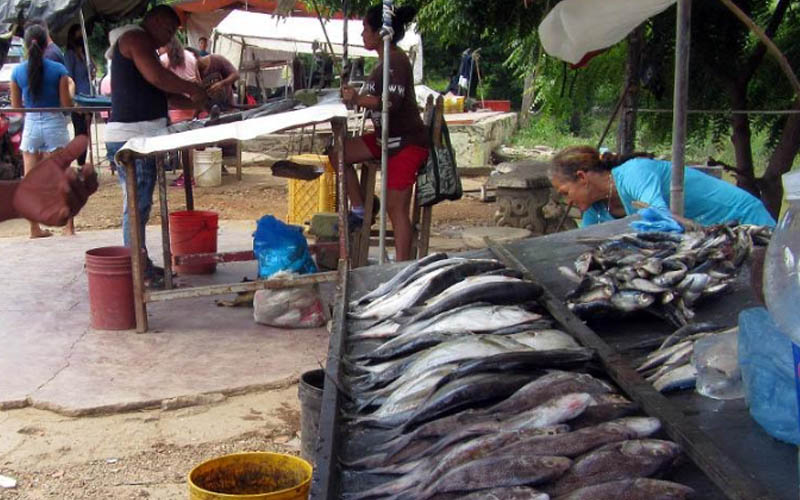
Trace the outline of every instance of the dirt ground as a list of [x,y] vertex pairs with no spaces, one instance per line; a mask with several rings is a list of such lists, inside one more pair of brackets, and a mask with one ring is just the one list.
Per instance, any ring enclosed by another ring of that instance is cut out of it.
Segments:
[[[266,161],[256,155],[250,155],[252,160],[243,166],[243,177],[241,182],[236,180],[233,168],[228,167],[232,174],[223,176],[223,185],[218,187],[194,187],[195,209],[217,211],[221,220],[255,220],[268,213],[285,221],[287,213],[288,188],[286,179],[273,177]],[[121,227],[122,191],[118,184],[118,179],[106,165],[100,168],[100,190],[95,193],[75,220],[76,230],[94,230]],[[444,202],[437,205],[433,212],[433,230],[433,235],[457,236],[463,227],[493,225],[494,204],[480,202],[477,192],[468,192],[463,199],[456,202]],[[170,211],[185,210],[184,188],[168,187],[168,200]],[[0,237],[28,235],[28,229],[25,223],[0,223]],[[155,191],[150,224],[160,225],[158,192]],[[486,180],[481,177],[464,178],[465,190],[476,189]],[[168,184],[178,176],[174,173],[167,173]],[[51,229],[54,234],[59,235],[61,230]]]
[[[299,454],[299,407],[297,385],[285,389],[232,397],[220,403],[172,411],[152,410],[96,417],[72,418],[30,408],[0,412],[0,475],[16,479],[15,488],[0,488],[0,499],[28,500],[49,499],[184,499],[188,497],[186,478],[192,467],[207,459],[232,452],[262,450]],[[268,213],[285,220],[287,208],[287,184],[285,180],[272,177],[267,166],[256,158],[243,168],[243,182],[237,182],[234,175],[224,176],[222,187],[195,189],[196,208],[218,212],[222,220],[254,220]],[[494,204],[479,202],[476,193],[468,193],[461,201],[440,203],[433,211],[433,234],[458,238],[463,227],[493,225]],[[101,169],[101,186],[75,221],[78,231],[120,227],[121,191],[107,166]],[[23,220],[0,224],[0,237],[25,236],[29,228]],[[170,210],[184,209],[183,189],[169,188]],[[475,178],[464,181],[466,191],[481,185],[484,179]],[[156,193],[151,223],[159,224],[158,197]]]

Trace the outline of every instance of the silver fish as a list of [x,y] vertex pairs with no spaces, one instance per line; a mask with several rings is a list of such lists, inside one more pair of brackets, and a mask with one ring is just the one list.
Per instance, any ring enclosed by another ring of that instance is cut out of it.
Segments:
[[690,363],[678,367],[669,371],[653,382],[654,388],[661,392],[689,388],[694,386],[696,382],[697,372],[693,365]]
[[431,263],[441,260],[446,259],[446,254],[442,253],[433,253],[417,261],[413,262],[407,266],[401,271],[396,274],[389,280],[385,282],[372,291],[353,301],[349,304],[351,309],[359,305],[376,299],[388,293],[400,285],[420,269]]
[[656,285],[655,283],[649,280],[641,278],[635,278],[629,282],[622,288],[627,289],[631,289],[653,294],[667,291],[668,289],[664,287]]
[[459,500],[551,500],[547,494],[525,486],[517,486],[515,487],[502,487],[480,490],[465,496],[460,496]]
[[636,290],[624,290],[614,294],[611,298],[611,304],[619,310],[626,312],[630,312],[645,308],[652,304],[655,300],[653,295]]

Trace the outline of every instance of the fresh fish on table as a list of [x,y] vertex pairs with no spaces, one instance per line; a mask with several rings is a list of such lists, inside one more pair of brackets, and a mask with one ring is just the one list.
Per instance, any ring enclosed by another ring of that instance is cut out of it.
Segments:
[[621,290],[613,295],[610,300],[611,304],[618,310],[622,311],[629,312],[646,308],[654,302],[654,298],[653,295],[637,290]]
[[657,379],[653,381],[653,385],[656,390],[663,392],[694,387],[697,379],[697,372],[693,365],[689,363],[673,369],[663,374]]
[[423,320],[463,305],[479,302],[494,304],[524,304],[536,300],[542,293],[541,286],[533,282],[501,276],[477,276],[479,277],[468,278],[442,292],[421,306],[422,310],[409,317],[406,322],[410,323]]
[[396,408],[412,404],[408,402],[426,398],[436,389],[441,380],[455,370],[458,366],[455,362],[439,366],[428,371],[421,376],[402,383],[394,383],[388,386],[369,393],[361,394],[356,401],[355,412],[360,412],[371,405],[379,404],[380,406],[369,414],[382,417],[404,410]]
[[518,306],[497,306],[482,304],[470,304],[440,314],[428,319],[405,325],[397,330],[396,334],[425,331],[426,333],[443,332],[487,332],[532,322],[541,319],[541,315],[527,310]]
[[361,392],[391,383],[396,379],[409,380],[418,376],[435,367],[448,363],[452,363],[460,360],[473,359],[506,352],[526,350],[526,346],[505,337],[487,334],[461,338],[446,342],[412,355],[413,359],[409,362],[408,358],[402,358],[396,361],[385,363],[379,366],[388,365],[381,371],[377,370],[371,371],[360,377],[353,380],[350,384],[350,389],[356,396]]
[[426,500],[437,494],[451,492],[472,492],[478,489],[505,486],[536,485],[548,482],[559,477],[571,467],[571,460],[564,457],[534,456],[494,455],[463,464],[435,479],[424,487],[420,492],[409,497],[419,500]]
[[[495,260],[483,259],[462,259],[449,265],[443,265],[437,269],[420,275],[419,279],[411,279],[403,288],[374,301],[361,308],[349,312],[347,316],[358,319],[371,318],[378,320],[385,319],[425,301],[450,288],[461,288],[468,277],[484,272],[502,268],[503,264]],[[502,276],[492,276],[481,279],[485,281],[491,280],[498,281],[515,279]],[[434,263],[434,265],[441,265],[447,260]],[[454,295],[461,295],[454,291]]]
[[388,360],[408,355],[439,344],[443,342],[470,335],[472,333],[465,333],[461,332],[457,333],[443,332],[432,334],[416,332],[417,333],[395,337],[385,342],[374,349],[355,356],[350,357],[353,361],[366,362],[376,362]]
[[660,349],[648,355],[643,363],[635,369],[640,372],[642,372],[652,368],[660,366],[676,352],[681,350],[688,346],[691,346],[694,342],[687,340],[681,342],[664,349]]
[[518,486],[514,487],[502,487],[480,490],[464,496],[459,496],[459,500],[548,500],[551,498],[547,494],[525,486]]
[[351,301],[349,305],[351,309],[359,305],[379,298],[395,289],[400,287],[402,283],[417,272],[421,268],[423,268],[429,264],[447,258],[446,253],[432,253],[425,257],[408,265],[390,279],[373,290],[364,295],[357,300]]
[[607,482],[580,488],[564,495],[552,498],[554,500],[685,500],[693,497],[695,493],[693,489],[684,485],[668,481],[645,478],[635,478]]
[[680,447],[675,443],[668,441],[648,439],[617,442],[605,445],[578,458],[567,472],[553,484],[542,489],[552,496],[562,495],[590,485],[625,479],[652,476],[666,469],[674,463],[681,453]]
[[553,455],[574,458],[596,448],[611,443],[628,440],[646,438],[660,429],[660,423],[658,419],[646,417],[632,417],[604,423],[574,431],[562,434],[535,436],[505,446],[502,452],[510,454],[541,455]]
[[486,401],[504,399],[515,392],[531,380],[531,376],[527,375],[500,373],[479,373],[454,380],[444,385],[428,397],[411,417],[404,423],[405,429],[435,418],[445,413],[479,405]]
[[651,382],[659,378],[667,372],[673,369],[690,362],[694,349],[694,344],[690,342],[684,347],[676,351],[668,358],[664,362],[653,374],[648,376],[647,380]]

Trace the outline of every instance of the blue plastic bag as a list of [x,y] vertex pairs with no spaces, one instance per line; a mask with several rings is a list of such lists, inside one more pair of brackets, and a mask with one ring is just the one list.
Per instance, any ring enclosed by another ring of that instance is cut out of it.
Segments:
[[318,271],[311,257],[306,240],[300,227],[286,224],[270,215],[261,218],[258,222],[257,229],[254,234],[253,250],[259,265],[259,278],[267,278],[280,271],[287,271],[302,274],[314,273]]
[[630,225],[633,229],[639,232],[650,232],[654,231],[684,233],[684,228],[676,220],[672,218],[671,214],[668,210],[655,208],[651,207],[647,207],[636,212],[641,216],[642,220],[632,222]]
[[767,310],[761,307],[743,310],[739,315],[739,331],[738,354],[746,398],[751,416],[773,437],[794,444],[800,444],[800,425],[798,421],[797,398],[795,389],[794,362],[791,340],[778,329]]

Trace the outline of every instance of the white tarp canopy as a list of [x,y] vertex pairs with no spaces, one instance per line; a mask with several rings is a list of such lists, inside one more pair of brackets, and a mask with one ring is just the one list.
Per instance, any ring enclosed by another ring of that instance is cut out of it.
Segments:
[[607,48],[619,42],[644,21],[670,7],[677,0],[563,0],[550,11],[538,27],[539,36],[544,50],[550,55],[575,65],[589,52]]
[[260,136],[296,127],[329,121],[335,117],[345,118],[349,115],[346,106],[339,101],[335,103],[320,104],[297,110],[192,130],[184,132],[169,134],[165,130],[163,135],[151,137],[138,137],[128,140],[119,151],[131,151],[143,155],[208,144],[230,140],[250,140]]
[[[240,65],[242,46],[255,47],[267,50],[274,60],[290,60],[298,53],[312,54],[314,41],[327,52],[328,49],[325,32],[330,40],[335,54],[341,56],[343,52],[344,21],[339,19],[324,20],[325,33],[319,20],[311,17],[282,17],[240,10],[233,10],[214,28],[212,36],[214,43],[213,52],[224,55],[235,65]],[[415,82],[422,80],[422,69],[423,59],[421,38],[416,29],[416,25],[412,23],[408,28],[404,37],[398,44],[414,62],[414,72]],[[361,20],[349,20],[347,24],[348,30],[348,57],[377,57],[377,52],[364,49],[361,34],[363,28]]]

